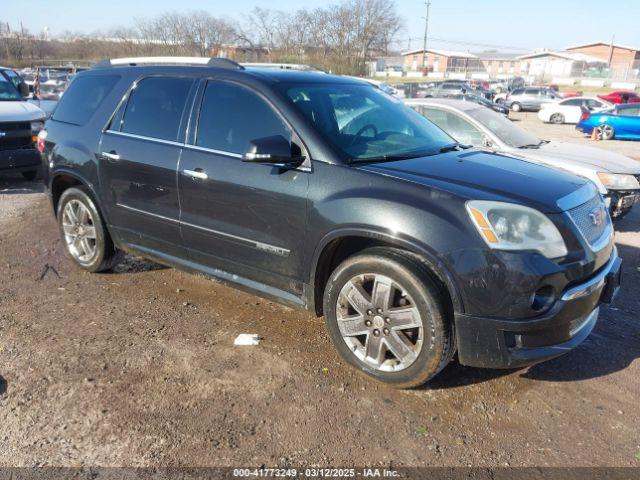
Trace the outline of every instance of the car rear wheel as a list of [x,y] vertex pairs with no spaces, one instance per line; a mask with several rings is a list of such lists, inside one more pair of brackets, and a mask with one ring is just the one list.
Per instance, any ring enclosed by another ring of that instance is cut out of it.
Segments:
[[99,272],[109,270],[119,263],[123,257],[123,253],[116,249],[106,229],[102,218],[89,194],[84,188],[74,187],[64,191],[58,203],[57,216],[60,231],[67,251],[76,264],[89,272]]
[[565,118],[563,114],[559,113],[553,113],[550,118],[550,122],[556,124],[562,124],[565,122]]
[[454,352],[453,324],[447,313],[444,293],[417,257],[397,249],[377,247],[347,259],[334,270],[325,289],[324,302],[325,321],[330,337],[341,356],[354,367],[377,380],[398,388],[409,388],[421,385],[437,374],[450,360]]
[[606,124],[602,124],[597,127],[597,133],[598,137],[602,140],[611,140],[614,138],[615,134],[614,128],[611,126]]
[[520,112],[522,109],[521,103],[515,102],[511,105],[511,109],[515,112]]

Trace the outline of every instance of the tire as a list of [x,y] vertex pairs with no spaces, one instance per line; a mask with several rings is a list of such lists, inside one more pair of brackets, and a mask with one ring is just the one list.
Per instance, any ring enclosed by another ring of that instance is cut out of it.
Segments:
[[615,136],[615,131],[613,127],[609,125],[605,124],[602,124],[595,128],[597,128],[597,133],[598,137],[602,140],[612,140]]
[[35,171],[28,171],[22,172],[22,175],[25,180],[30,181],[36,180],[36,179],[38,176],[38,172],[34,170]]
[[565,120],[565,118],[563,114],[559,113],[553,113],[550,118],[550,122],[554,124],[564,124]]
[[519,112],[522,111],[522,107],[520,103],[516,102],[515,102],[511,105],[511,109],[515,112]]
[[503,98],[499,98],[495,100],[495,103],[500,104],[504,103],[504,99]]
[[99,212],[87,189],[82,187],[73,187],[64,191],[59,200],[56,214],[61,236],[67,252],[74,262],[83,269],[93,273],[110,270],[121,261],[124,256],[122,252],[116,249]]
[[[448,364],[455,351],[453,322],[448,308],[444,288],[439,285],[419,257],[401,250],[383,247],[374,247],[347,259],[333,271],[326,285],[323,302],[326,327],[334,345],[344,360],[361,372],[381,382],[397,388],[412,388],[423,384],[432,378]],[[378,285],[375,292],[385,292],[385,295],[374,295],[374,285]],[[373,355],[368,354],[368,346]]]

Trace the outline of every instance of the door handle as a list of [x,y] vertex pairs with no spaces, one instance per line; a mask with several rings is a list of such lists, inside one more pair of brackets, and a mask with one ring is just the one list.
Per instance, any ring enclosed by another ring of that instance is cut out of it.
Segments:
[[208,175],[207,174],[203,169],[199,168],[193,170],[184,169],[183,172],[184,174],[192,177],[192,178],[204,180],[208,179]]
[[120,160],[120,156],[114,151],[110,151],[112,152],[102,152],[101,155],[107,159],[111,160],[116,161]]

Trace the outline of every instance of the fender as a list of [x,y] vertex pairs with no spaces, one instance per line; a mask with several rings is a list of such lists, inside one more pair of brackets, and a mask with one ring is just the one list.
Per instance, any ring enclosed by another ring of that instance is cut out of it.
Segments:
[[110,225],[109,219],[107,214],[100,204],[99,200],[100,198],[97,192],[96,185],[92,182],[84,175],[78,171],[67,167],[62,166],[56,168],[49,173],[50,180],[47,186],[50,193],[51,204],[54,209],[54,215],[56,214],[52,196],[52,186],[56,178],[62,175],[72,177],[89,189],[94,201],[96,207],[104,219],[107,227]]
[[309,309],[313,310],[315,306],[314,292],[315,288],[315,278],[320,257],[326,246],[334,240],[344,237],[362,237],[381,241],[420,255],[432,271],[443,283],[447,289],[450,296],[456,313],[461,313],[465,311],[459,288],[446,265],[438,255],[426,245],[418,242],[411,238],[405,238],[372,228],[342,228],[327,233],[316,246],[311,261],[311,269],[308,279],[308,283],[311,287],[306,296]]

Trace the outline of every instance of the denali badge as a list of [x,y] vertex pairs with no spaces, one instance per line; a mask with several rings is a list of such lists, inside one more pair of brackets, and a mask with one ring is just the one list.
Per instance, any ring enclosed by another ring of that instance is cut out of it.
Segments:
[[603,224],[605,220],[606,213],[604,207],[600,205],[590,211],[588,215],[591,221],[593,226],[598,226]]

